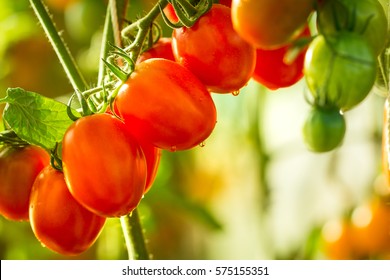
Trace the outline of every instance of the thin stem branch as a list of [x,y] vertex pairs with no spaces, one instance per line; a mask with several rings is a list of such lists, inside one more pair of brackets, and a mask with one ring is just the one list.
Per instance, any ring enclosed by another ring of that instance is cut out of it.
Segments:
[[131,214],[124,216],[120,218],[122,228],[124,235],[126,246],[128,251],[129,259],[136,260],[149,260],[150,258],[146,246],[142,228],[139,217],[138,211],[136,208]]
[[47,9],[43,4],[41,0],[30,0],[30,3],[46,34],[63,67],[70,82],[75,91],[83,92],[88,86],[80,71],[75,62],[75,61],[65,43],[59,34],[51,18]]
[[135,30],[133,29],[138,29],[136,36],[132,44],[128,46],[125,50],[130,50],[130,56],[133,61],[136,61],[141,52],[144,43],[146,38],[149,33],[150,28],[152,28],[153,23],[156,18],[160,15],[160,8],[164,8],[168,4],[168,0],[159,0],[155,6],[151,9],[147,15],[139,20],[128,26],[123,29],[121,33],[123,37],[127,37],[129,33]]

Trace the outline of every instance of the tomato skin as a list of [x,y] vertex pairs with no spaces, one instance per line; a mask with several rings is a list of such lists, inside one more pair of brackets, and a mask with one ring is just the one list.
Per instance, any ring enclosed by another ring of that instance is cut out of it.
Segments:
[[4,146],[0,149],[0,214],[10,220],[19,221],[29,221],[29,200],[31,189],[35,179],[42,169],[50,163],[50,158],[48,153],[41,148],[34,146],[28,146],[21,148],[15,148]]
[[[303,76],[303,69],[305,56],[307,48],[304,48],[292,62],[286,62],[285,59],[286,54],[293,45],[288,45],[272,50],[256,49],[256,66],[252,78],[263,85],[272,90],[291,86],[298,82]],[[297,37],[299,38],[310,37],[310,30],[308,26],[306,26],[302,33]]]
[[156,177],[161,158],[162,152],[162,150],[150,144],[143,143],[141,145],[145,158],[147,166],[147,174],[144,191],[144,194],[148,192],[152,186]]
[[231,21],[231,15],[230,8],[219,4],[214,4],[209,12],[203,15],[191,28],[184,27],[173,30],[172,41],[173,52],[177,62],[187,68],[201,80],[211,92],[220,93],[231,93],[237,91],[247,84],[254,70],[255,66],[256,54],[255,49],[241,38],[234,30]]
[[344,117],[340,114],[338,109],[329,108],[322,108],[315,106],[309,113],[303,127],[303,133],[304,139],[307,145],[312,151],[317,152],[326,152],[332,150],[341,144],[346,130],[346,125]]
[[152,58],[162,58],[174,61],[175,59],[172,50],[172,39],[170,38],[163,37],[158,40],[158,41],[153,47],[141,54],[141,55],[137,61],[137,63],[139,63],[145,60]]
[[128,132],[123,122],[110,114],[97,114],[80,118],[69,127],[63,138],[62,157],[64,174],[69,190],[78,202],[95,214],[107,217],[119,217],[127,214],[136,208],[142,197],[145,185],[146,175],[146,164],[145,157],[140,146]]
[[212,132],[216,123],[216,109],[210,94],[205,87],[190,71],[173,61],[155,58],[147,60],[137,65],[127,82],[122,85],[114,102],[118,115],[122,118],[139,142],[148,142],[157,147],[173,151],[189,149],[203,142]]
[[345,30],[358,33],[363,36],[368,43],[372,46],[377,56],[383,50],[387,37],[387,19],[382,5],[376,0],[361,0],[357,1],[343,0],[329,0],[319,5],[318,11],[317,24],[319,32],[329,35],[334,34],[341,30]]
[[328,36],[319,35],[312,41],[306,53],[304,69],[305,77],[308,86],[314,98],[327,101],[337,106],[343,111],[349,110],[361,102],[368,95],[374,84],[376,76],[376,57],[371,47],[364,41],[360,35],[350,32],[339,32],[334,35]]
[[233,0],[231,8],[233,27],[242,38],[257,48],[266,49],[273,49],[278,48],[288,43],[305,24],[309,15],[313,10],[315,0],[302,0],[298,1],[286,0],[273,1],[275,0]]
[[36,179],[31,192],[30,209],[29,213],[32,230],[39,241],[48,248],[58,253],[65,255],[76,255],[81,253],[88,249],[95,241],[98,237],[104,225],[106,219],[94,214],[83,207],[73,198],[68,189],[62,172],[56,170],[49,165],[40,173]]

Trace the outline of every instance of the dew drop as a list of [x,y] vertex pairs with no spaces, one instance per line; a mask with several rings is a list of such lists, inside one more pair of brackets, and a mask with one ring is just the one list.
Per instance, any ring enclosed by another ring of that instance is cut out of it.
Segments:
[[238,96],[240,94],[240,90],[236,90],[238,91],[233,91],[232,94],[234,96]]
[[206,143],[205,145],[205,141],[202,142],[198,145],[203,148],[204,146],[205,148]]
[[177,148],[174,144],[172,147],[171,145],[170,151],[172,152],[176,152]]

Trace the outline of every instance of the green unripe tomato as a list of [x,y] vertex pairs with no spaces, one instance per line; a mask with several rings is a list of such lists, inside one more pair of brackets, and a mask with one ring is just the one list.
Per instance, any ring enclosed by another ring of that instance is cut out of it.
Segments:
[[309,149],[315,152],[325,152],[330,151],[334,149],[340,145],[344,137],[346,129],[346,124],[344,116],[340,112],[337,108],[322,108],[318,106],[314,106],[308,115],[305,121],[303,128],[303,137],[305,142]]
[[382,6],[377,0],[328,0],[319,5],[317,21],[319,32],[327,35],[331,35],[343,30],[357,33],[363,36],[368,43],[372,46],[376,55],[379,55],[383,49],[387,38],[387,20],[386,15]]
[[304,69],[305,77],[309,89],[317,103],[324,104],[332,104],[344,111],[348,110],[360,103],[368,94],[374,85],[377,69],[377,62],[376,57],[372,49],[364,39],[358,34],[349,32],[340,32],[330,36],[319,35],[312,41],[306,53]]

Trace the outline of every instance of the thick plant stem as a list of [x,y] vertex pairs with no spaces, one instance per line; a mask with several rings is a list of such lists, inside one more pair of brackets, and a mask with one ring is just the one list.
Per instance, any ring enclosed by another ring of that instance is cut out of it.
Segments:
[[83,77],[74,60],[69,50],[62,39],[57,30],[46,8],[43,4],[41,0],[30,0],[30,3],[46,34],[62,65],[71,84],[75,91],[83,92],[87,88],[87,84]]
[[147,250],[144,237],[142,228],[139,217],[138,211],[136,208],[133,212],[128,215],[124,216],[120,218],[123,232],[130,261],[131,260],[150,260]]

